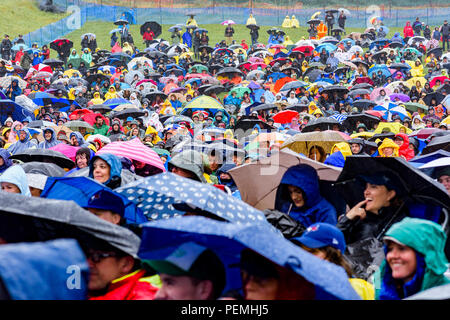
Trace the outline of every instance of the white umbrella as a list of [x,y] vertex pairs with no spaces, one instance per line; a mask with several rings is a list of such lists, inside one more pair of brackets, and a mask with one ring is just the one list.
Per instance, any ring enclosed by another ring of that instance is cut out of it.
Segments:
[[351,16],[351,12],[347,9],[343,8],[339,8],[338,10],[338,14],[339,16],[342,10],[347,17],[350,16]]
[[441,167],[448,166],[450,166],[450,157],[443,157],[429,162],[419,167],[419,169],[423,170],[424,169]]
[[107,137],[103,135],[99,134],[94,134],[96,135],[91,135],[85,140],[89,143],[94,142],[95,139],[99,139],[101,141],[106,144],[111,143],[111,140]]

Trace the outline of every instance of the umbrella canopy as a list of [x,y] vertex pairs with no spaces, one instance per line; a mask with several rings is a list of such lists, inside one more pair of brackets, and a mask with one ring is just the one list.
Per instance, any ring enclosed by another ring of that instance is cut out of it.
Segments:
[[113,23],[116,25],[120,25],[120,26],[129,24],[129,21],[124,19],[120,19],[118,20],[117,20]]
[[79,147],[72,146],[64,143],[60,143],[50,148],[49,149],[49,150],[53,150],[61,153],[70,159],[75,163],[76,159],[76,152],[78,151]]
[[[254,207],[260,210],[273,209],[275,206],[275,201],[277,189],[284,174],[290,167],[301,164],[307,164],[313,167],[317,172],[320,180],[331,181],[336,181],[342,169],[336,167],[327,165],[301,156],[293,151],[288,149],[283,149],[278,153],[274,154],[269,157],[260,159],[256,161],[235,168],[229,171],[230,174],[238,187],[240,191],[242,200]],[[247,178],[252,176],[252,179]]]
[[[360,299],[349,283],[347,276],[342,268],[313,256],[286,239],[279,233],[272,232],[273,227],[268,224],[246,225],[232,224],[213,220],[203,217],[182,217],[184,218],[150,222],[143,225],[143,240],[139,252],[141,259],[149,259],[160,260],[167,256],[167,252],[172,252],[183,243],[193,242],[211,249],[219,256],[225,266],[238,265],[241,251],[246,248],[250,249],[279,265],[290,269],[311,283],[315,285],[315,299]],[[334,281],[329,281],[330,277]]]
[[302,129],[302,132],[312,132],[319,128],[322,131],[328,130],[332,130],[334,126],[338,125],[337,126],[341,128],[339,121],[334,118],[330,117],[319,117],[321,118],[313,119]]
[[[8,227],[0,232],[7,232],[11,234],[0,234],[0,237],[9,242],[27,242],[44,241],[61,238],[75,238],[84,248],[104,248],[106,244],[120,250],[137,258],[137,253],[140,243],[139,237],[129,230],[106,221],[83,209],[72,201],[57,200],[32,197],[27,197],[22,195],[0,192],[0,224]],[[8,241],[12,234],[15,241]]]
[[296,111],[292,110],[285,110],[276,114],[272,117],[275,123],[285,124],[291,122],[293,118],[297,117],[300,114]]
[[327,131],[300,133],[293,136],[286,141],[281,147],[282,149],[286,148],[290,149],[295,152],[300,153],[307,155],[309,154],[309,151],[312,146],[318,146],[323,148],[326,153],[330,153],[333,146],[337,143],[347,141],[344,137],[336,131],[326,130]]
[[20,160],[24,162],[44,162],[53,163],[59,166],[64,169],[66,168],[71,169],[75,166],[75,163],[69,158],[60,152],[48,149],[27,149],[22,152],[17,153],[11,156],[10,159],[15,159]]
[[436,92],[431,92],[433,93],[428,93],[423,99],[424,102],[429,106],[430,106],[433,99],[435,99],[437,104],[441,103],[441,102],[445,97],[442,93]]
[[348,131],[351,132],[355,130],[356,130],[356,124],[358,121],[361,123],[365,124],[368,129],[373,128],[375,124],[379,124],[380,120],[381,119],[376,116],[366,113],[361,113],[357,114],[351,114],[347,116],[347,118],[343,121],[342,125],[350,130]]
[[[118,189],[117,192],[125,196],[139,207],[143,209],[145,215],[152,220],[172,217],[179,214],[183,211],[194,212],[207,212],[224,220],[239,224],[254,224],[256,223],[267,224],[264,214],[260,211],[210,185],[191,180],[172,173],[167,172],[161,174],[146,178],[127,185]],[[180,207],[181,211],[176,209]]]
[[115,112],[114,112],[113,116],[118,118],[121,119],[125,119],[129,117],[135,118],[143,116],[145,116],[145,112],[143,110],[136,107],[132,108],[128,108],[121,111]]
[[449,134],[442,136],[433,138],[431,142],[422,150],[422,155],[428,154],[437,151],[437,150],[450,151],[450,134]]
[[88,123],[84,121],[77,120],[73,120],[65,123],[64,125],[72,130],[77,131],[79,131],[79,128],[86,128],[86,131],[89,132],[94,132],[94,128]]
[[155,21],[146,21],[140,28],[140,32],[142,36],[146,31],[148,27],[149,28],[153,31],[154,35],[154,38],[158,38],[161,34],[162,32],[162,28],[160,24]]
[[42,174],[48,177],[61,177],[65,175],[66,171],[57,165],[53,163],[40,162],[36,162],[32,161],[34,162],[28,162],[20,164],[26,173],[41,174]]
[[370,100],[364,99],[360,99],[355,101],[354,100],[353,106],[359,108],[357,109],[361,111],[364,110],[369,109],[369,107],[377,105],[377,103]]
[[105,146],[98,151],[97,154],[98,155],[106,153],[110,153],[120,157],[124,157],[133,160],[139,161],[143,163],[147,164],[155,168],[155,173],[164,172],[165,168],[159,156],[155,152],[144,145],[139,139],[136,138],[129,141],[119,141],[113,142]]
[[439,172],[439,170],[448,167],[450,167],[450,157],[443,157],[429,162],[419,167],[419,169],[429,176],[433,178],[433,179],[437,179],[440,177],[437,175]]

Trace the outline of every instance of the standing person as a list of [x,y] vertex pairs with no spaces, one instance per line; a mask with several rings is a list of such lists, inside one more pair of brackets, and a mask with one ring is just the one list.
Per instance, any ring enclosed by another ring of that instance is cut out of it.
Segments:
[[199,57],[200,38],[200,33],[197,31],[195,31],[194,35],[193,44],[194,54],[196,59],[200,58]]
[[326,17],[325,15],[325,20],[327,25],[328,31],[328,35],[331,35],[331,31],[335,22],[335,19],[333,14],[331,13],[333,12],[327,12]]
[[340,28],[345,29],[345,22],[347,18],[344,12],[345,11],[341,11],[341,12],[338,18],[338,24]]
[[83,52],[85,48],[89,48],[89,40],[88,35],[85,35],[81,42],[81,48]]
[[252,28],[250,31],[251,40],[252,42],[252,46],[258,42],[259,34],[258,29],[256,28]]
[[121,40],[121,47],[123,47],[124,43],[128,41],[128,40],[129,31],[127,25],[123,25],[121,31],[120,30]]
[[2,41],[0,45],[0,47],[2,59],[6,60],[10,60],[11,56],[11,53],[12,43],[9,38],[9,35],[5,34],[5,38]]
[[181,31],[179,29],[175,29],[175,30],[176,31],[172,32],[171,37],[172,41],[172,45],[177,44],[179,44],[182,36]]
[[183,33],[182,38],[183,41],[181,42],[190,48],[192,47],[192,35],[190,31],[191,30],[187,28],[185,32]]
[[47,45],[43,45],[42,48],[42,52],[43,60],[46,60],[50,58],[50,50]]
[[414,36],[421,36],[422,27],[422,23],[419,21],[419,17],[418,16],[412,26],[414,32]]
[[447,43],[447,51],[449,51],[450,49],[449,43],[450,35],[450,25],[449,25],[447,20],[444,20],[444,22],[439,31],[441,31],[440,32],[442,36],[442,46],[444,52],[446,50],[445,47]]
[[206,32],[203,32],[200,38],[200,46],[208,46],[209,41],[209,37],[207,36]]
[[227,27],[225,29],[225,36],[226,44],[229,45],[231,44],[233,39],[233,35],[235,31],[232,27],[231,25],[227,25]]
[[118,40],[118,38],[116,34],[116,32],[114,32],[114,34],[113,32],[111,36],[110,40],[111,38],[110,47],[112,48],[114,47]]
[[143,35],[143,39],[147,48],[148,48],[152,41],[153,41],[154,37],[154,33],[149,26],[144,33]]

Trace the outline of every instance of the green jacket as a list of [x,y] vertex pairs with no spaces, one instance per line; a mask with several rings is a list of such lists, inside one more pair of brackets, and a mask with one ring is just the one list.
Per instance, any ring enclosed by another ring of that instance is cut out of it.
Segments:
[[99,128],[95,122],[93,126],[94,127],[95,131],[94,129],[94,134],[100,134],[106,136],[109,129],[109,126],[105,124],[104,124],[100,127]]
[[[412,218],[406,217],[401,221],[392,225],[385,235],[385,237],[390,237],[395,239],[405,245],[412,248],[417,252],[423,255],[426,265],[422,286],[420,291],[422,291],[438,286],[450,283],[450,280],[445,277],[444,273],[447,269],[448,260],[445,255],[444,250],[446,239],[446,235],[439,224],[424,219]],[[375,294],[375,299],[379,299],[382,280],[387,268],[387,263],[385,259],[374,276]]]

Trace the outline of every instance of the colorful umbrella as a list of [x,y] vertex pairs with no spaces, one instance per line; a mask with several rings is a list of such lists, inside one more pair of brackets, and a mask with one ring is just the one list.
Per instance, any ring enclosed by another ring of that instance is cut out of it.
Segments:
[[296,111],[292,110],[285,110],[278,113],[272,117],[275,123],[285,124],[291,122],[293,118],[297,117],[300,114]]

